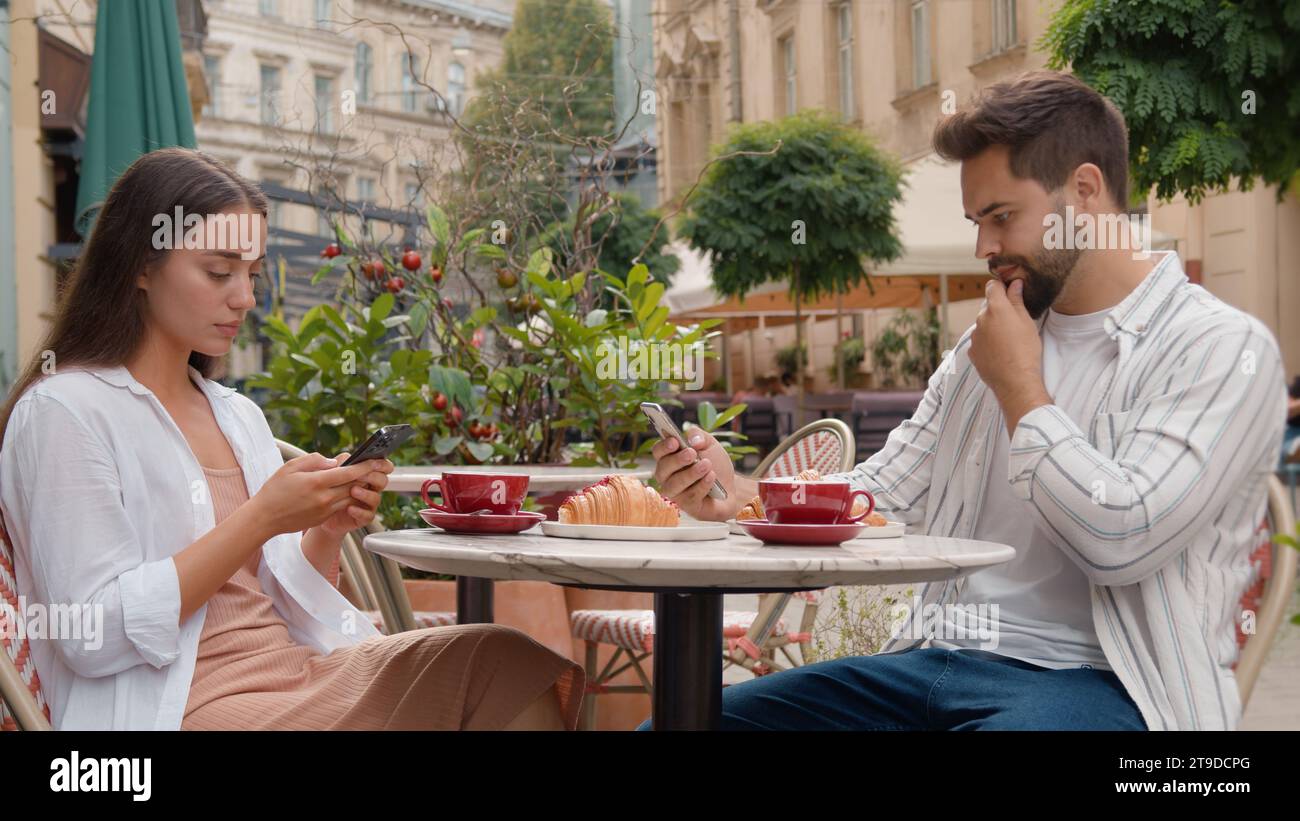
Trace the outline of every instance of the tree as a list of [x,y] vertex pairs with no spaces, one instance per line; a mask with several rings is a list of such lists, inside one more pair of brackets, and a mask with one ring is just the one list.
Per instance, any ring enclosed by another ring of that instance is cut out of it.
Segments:
[[[901,198],[901,169],[894,159],[877,148],[866,135],[824,112],[806,111],[772,122],[737,125],[720,151],[722,155],[745,152],[710,165],[692,197],[680,232],[694,247],[707,252],[711,258],[714,288],[722,295],[740,297],[767,281],[787,281],[796,311],[796,346],[804,345],[800,302],[830,293],[845,293],[868,279],[863,262],[887,262],[901,256],[902,244],[895,232],[893,208]],[[795,373],[802,404],[802,362]]]
[[[617,193],[611,195],[614,205],[592,221],[589,241],[600,248],[596,263],[600,270],[613,273],[626,271],[638,262],[645,264],[654,280],[663,283],[665,288],[671,287],[673,276],[680,267],[680,261],[675,255],[663,252],[668,239],[666,230],[659,228],[660,215],[657,210],[645,209],[638,197]],[[574,225],[572,218],[552,225],[541,240],[561,260],[567,259],[573,246]],[[648,242],[648,250],[638,259]],[[658,234],[651,240],[658,227]]]
[[[596,0],[518,0],[511,30],[504,39],[501,66],[478,74],[475,93],[455,134],[469,201],[451,208],[458,213],[483,215],[482,227],[497,218],[512,222],[509,210],[524,211],[540,220],[533,228],[538,232],[570,213],[570,191],[604,170],[601,164],[615,138],[613,75],[615,33],[608,8]],[[515,202],[503,208],[500,192],[510,190]]]
[[512,27],[503,40],[503,58],[500,67],[479,74],[477,88],[497,91],[474,99],[466,118],[472,125],[488,124],[527,102],[541,128],[545,123],[576,138],[608,136],[614,128],[613,72],[615,33],[608,8],[595,0],[519,0],[514,11]]
[[1054,15],[1043,40],[1053,68],[1069,66],[1076,75],[1112,100],[1123,113],[1130,131],[1131,201],[1140,203],[1153,186],[1162,201],[1181,193],[1194,204],[1212,190],[1227,190],[1232,177],[1238,178],[1240,190],[1250,190],[1256,177],[1280,186],[1279,198],[1288,184],[1300,193],[1300,53],[1300,0],[1248,0],[1214,3],[1203,0],[1165,0],[1137,3],[1108,0],[1068,0]]

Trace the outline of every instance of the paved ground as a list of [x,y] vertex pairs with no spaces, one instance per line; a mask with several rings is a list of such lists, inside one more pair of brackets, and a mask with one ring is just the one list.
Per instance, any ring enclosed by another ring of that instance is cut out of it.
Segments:
[[1290,616],[1300,611],[1300,591],[1292,599],[1291,606],[1258,679],[1240,725],[1242,730],[1300,730],[1300,626],[1289,623]]
[[[1300,730],[1300,627],[1289,622],[1290,616],[1300,611],[1300,590],[1293,598],[1289,612],[1282,625],[1257,682],[1244,714],[1240,727],[1244,730]],[[726,596],[726,610],[757,610],[757,596]],[[803,604],[801,600],[793,599],[785,614],[787,624],[798,625]],[[724,674],[724,682],[733,683],[750,679],[750,674],[742,668],[729,668]]]

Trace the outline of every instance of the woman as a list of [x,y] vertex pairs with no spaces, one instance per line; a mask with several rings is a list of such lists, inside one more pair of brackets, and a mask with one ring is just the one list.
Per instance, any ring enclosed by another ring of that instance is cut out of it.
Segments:
[[[393,465],[387,458],[349,466],[315,453],[282,463],[267,421],[255,402],[211,380],[254,300],[254,282],[264,267],[266,199],[255,187],[202,152],[167,148],[141,157],[120,177],[105,201],[44,344],[17,381],[0,417],[0,511],[15,550],[16,586],[27,602],[80,615],[48,639],[32,638],[32,653],[57,729],[481,729],[574,728],[585,680],[581,668],[516,631],[491,625],[425,629],[384,637],[337,591],[338,557],[343,534],[372,520]],[[191,235],[168,231],[169,223],[197,213],[203,224]],[[222,222],[255,230],[206,232]]]

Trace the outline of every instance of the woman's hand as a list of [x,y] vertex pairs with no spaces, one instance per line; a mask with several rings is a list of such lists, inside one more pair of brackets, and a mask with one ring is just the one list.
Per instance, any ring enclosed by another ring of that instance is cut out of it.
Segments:
[[374,496],[356,495],[361,483],[372,484],[375,473],[382,477],[381,488],[387,484],[387,474],[393,467],[389,460],[370,460],[347,467],[338,466],[342,462],[329,459],[318,453],[312,453],[286,461],[256,493],[250,501],[271,535],[304,531],[333,519],[335,528],[339,522],[334,516],[342,511],[351,522],[356,520],[347,510],[351,507],[366,509],[365,503],[369,501],[377,508],[378,491],[370,491]]
[[[319,525],[319,529],[332,539],[341,539],[347,532],[364,526],[374,520],[381,497],[381,493],[388,483],[388,475],[394,470],[394,464],[387,458],[364,463],[375,465],[374,469],[351,487],[351,495],[354,503],[330,516],[327,520]],[[345,452],[334,458],[341,464],[351,455]]]

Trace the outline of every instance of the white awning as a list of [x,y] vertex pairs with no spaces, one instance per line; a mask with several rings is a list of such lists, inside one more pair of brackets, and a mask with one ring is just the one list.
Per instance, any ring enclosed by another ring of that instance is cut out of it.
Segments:
[[871,273],[881,275],[930,274],[988,274],[987,264],[975,257],[976,228],[963,217],[959,163],[945,163],[935,155],[930,154],[905,166],[903,201],[895,209],[896,228],[903,241],[903,255],[895,262],[870,267]]

